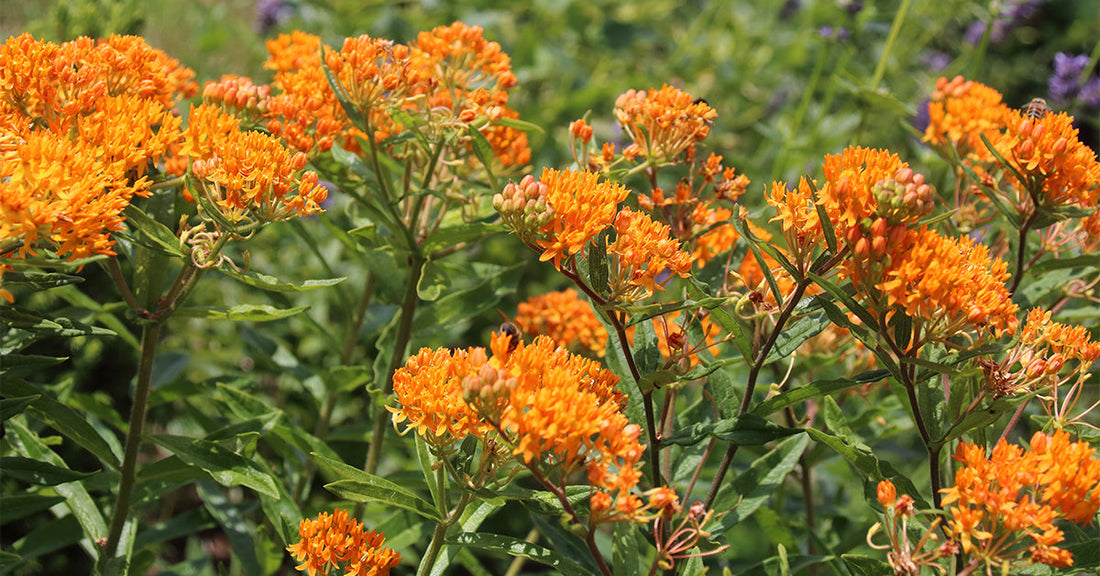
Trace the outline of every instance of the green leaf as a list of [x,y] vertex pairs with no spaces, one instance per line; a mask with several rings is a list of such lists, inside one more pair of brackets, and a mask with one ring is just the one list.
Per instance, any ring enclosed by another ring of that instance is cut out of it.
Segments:
[[748,469],[740,473],[726,490],[720,491],[712,509],[730,511],[719,519],[718,524],[711,532],[724,533],[750,515],[766,501],[768,497],[782,485],[783,479],[798,463],[799,459],[809,442],[809,437],[804,434],[798,434],[780,442],[770,451],[753,462]]
[[131,203],[124,211],[126,218],[127,225],[136,233],[134,237],[136,241],[147,247],[155,249],[169,255],[181,258],[185,256],[180,249],[180,240],[168,227],[151,217],[135,205]]
[[429,151],[432,147],[430,142],[420,129],[425,123],[422,119],[414,117],[406,111],[399,108],[394,108],[389,110],[390,117],[408,131],[412,133],[420,143],[425,151]]
[[12,546],[12,550],[24,560],[34,559],[80,542],[85,536],[82,532],[80,523],[72,516],[66,516],[42,524],[15,542]]
[[398,485],[375,476],[372,481],[341,480],[327,484],[324,487],[338,497],[357,502],[379,502],[408,510],[433,521],[438,521],[442,518],[439,513],[431,504],[407,491]]
[[[5,421],[21,412],[35,401],[43,396],[35,395],[0,398],[0,421]],[[6,364],[7,358],[4,359]]]
[[95,428],[78,412],[54,399],[50,394],[32,384],[17,379],[4,382],[4,393],[26,397],[34,395],[41,396],[26,409],[28,415],[45,423],[93,454],[107,465],[117,470],[120,465],[119,455],[115,454],[109,445]]
[[71,319],[58,317],[46,317],[34,311],[16,305],[8,305],[3,307],[3,312],[0,316],[0,326],[27,331],[43,336],[67,337],[86,336],[114,336],[116,332],[96,326],[89,326]]
[[423,265],[421,274],[417,284],[417,294],[420,299],[429,302],[437,300],[450,283],[450,277],[441,266],[429,258]]
[[545,134],[545,130],[541,127],[535,124],[514,118],[502,117],[493,124],[503,126],[514,128],[526,132],[537,132],[541,134]]
[[3,284],[7,286],[23,286],[35,291],[40,291],[71,284],[75,284],[85,282],[83,277],[60,273],[50,273],[32,270],[24,271],[9,271],[4,274]]
[[322,48],[321,61],[322,69],[330,88],[333,90],[338,102],[344,110],[355,127],[368,134],[372,134],[372,130],[367,126],[364,118],[358,106],[352,101],[345,88],[340,81],[333,73],[325,61],[324,54],[324,48]]
[[233,321],[267,321],[283,319],[299,314],[310,308],[308,305],[295,307],[287,309],[278,309],[269,305],[248,305],[242,304],[230,308],[214,307],[189,307],[181,308],[176,312],[176,316],[213,319],[225,319]]
[[814,397],[830,394],[834,392],[870,382],[876,382],[889,376],[889,372],[885,370],[875,370],[862,373],[850,379],[835,379],[816,381],[765,400],[752,409],[751,413],[761,416],[766,416]]
[[[3,359],[2,365],[0,365],[0,374],[4,375],[8,378],[22,377],[31,374],[39,373],[42,369],[58,365],[68,360],[68,357],[57,357],[28,354],[6,354]],[[2,406],[4,400],[0,399],[0,406]]]
[[0,475],[19,480],[32,484],[52,486],[66,482],[79,480],[93,476],[96,472],[85,473],[71,470],[67,468],[55,466],[38,460],[20,457],[1,457],[0,462]]
[[807,175],[804,177],[810,188],[815,210],[816,210],[829,251],[833,254],[838,254],[838,245],[833,224],[824,207],[819,201],[817,188],[812,178]]
[[455,537],[451,542],[453,543],[514,557],[522,557],[549,566],[566,575],[589,576],[589,570],[554,551],[510,536],[481,533],[463,533]]
[[442,227],[426,239],[423,245],[423,253],[430,254],[439,250],[451,248],[462,243],[474,241],[499,232],[508,231],[507,227],[501,224],[492,224],[484,222],[472,222]]
[[[107,526],[101,515],[98,507],[81,482],[69,482],[57,485],[54,489],[57,493],[65,498],[67,505],[76,521],[78,532],[82,530],[89,540],[94,541],[107,537]],[[14,418],[5,423],[8,433],[6,438],[19,453],[28,458],[44,461],[59,467],[65,467],[65,462],[22,423],[22,418]],[[90,552],[94,559],[97,549],[93,548]],[[25,556],[24,552],[15,550]]]
[[253,536],[256,532],[255,527],[245,520],[245,512],[242,505],[232,502],[221,489],[209,482],[200,482],[195,486],[200,499],[206,509],[221,527],[230,544],[233,551],[233,556],[245,574],[261,574]]
[[490,175],[491,179],[491,170],[494,157],[492,146],[483,133],[472,125],[467,125],[467,131],[468,135],[471,139],[471,147],[476,157]]
[[777,337],[774,347],[765,361],[765,365],[788,356],[796,351],[804,342],[813,337],[829,326],[831,322],[825,313],[817,313],[800,317],[786,326]]
[[0,526],[26,517],[47,509],[61,502],[65,502],[65,497],[34,494],[0,495]]
[[387,503],[413,512],[434,521],[440,520],[439,512],[429,503],[405,488],[397,484],[317,453],[312,453],[313,457],[317,462],[345,479],[325,485],[326,489],[343,498],[359,502],[368,502],[375,501]]
[[639,532],[637,525],[631,522],[615,522],[612,540],[612,564],[615,574],[621,576],[630,576],[642,573],[640,564],[645,555],[640,544],[643,540]]
[[279,493],[274,480],[259,464],[215,443],[204,440],[172,435],[149,435],[149,439],[177,456],[185,463],[200,468],[208,473],[220,484],[227,487],[241,485],[272,497],[277,497]]
[[443,326],[449,326],[493,309],[503,296],[514,292],[521,276],[519,272],[526,264],[522,262],[510,266],[478,265],[473,270],[481,281],[473,286],[447,294],[429,305],[421,306],[416,310],[413,325],[414,333],[420,333]]
[[334,286],[346,280],[346,277],[307,280],[299,284],[288,283],[271,276],[251,271],[247,271],[243,273],[238,272],[228,265],[223,265],[218,271],[247,285],[267,291],[286,293],[299,292]]
[[867,556],[850,554],[842,554],[841,557],[844,563],[852,573],[858,576],[889,576],[895,573],[890,564],[879,559]]
[[[730,223],[733,225],[740,236],[745,239],[750,251],[756,259],[763,274],[779,306],[783,306],[783,296],[774,277],[770,267],[763,257],[761,250],[761,243],[749,229],[744,219],[740,217],[735,217],[730,219]],[[788,261],[787,266],[791,266]]]
[[[634,358],[639,372],[645,374],[651,373],[657,370],[662,361],[662,355],[658,345],[658,339],[655,328],[652,322],[647,322],[636,326],[633,343],[634,347]],[[643,393],[647,391],[643,389]]]
[[899,473],[887,462],[880,461],[868,447],[860,442],[838,437],[807,426],[806,431],[813,440],[829,447],[849,461],[868,481],[875,482],[885,479],[889,479],[897,486],[899,493],[906,493],[914,498],[919,508],[929,508],[928,503],[921,497],[920,493],[910,479]]
[[1094,269],[1100,266],[1100,256],[1093,254],[1083,254],[1075,257],[1051,259],[1045,260],[1027,268],[1027,273],[1033,275],[1062,269],[1081,268],[1089,268]]
[[661,441],[661,446],[672,445],[688,446],[696,444],[712,436],[722,440],[730,441],[742,446],[760,445],[789,436],[801,433],[801,429],[785,428],[768,421],[754,414],[750,413],[707,423],[697,423],[687,428],[677,430]]

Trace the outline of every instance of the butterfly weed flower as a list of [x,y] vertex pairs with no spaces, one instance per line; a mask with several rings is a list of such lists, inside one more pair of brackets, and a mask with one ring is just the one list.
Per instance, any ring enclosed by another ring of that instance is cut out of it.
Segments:
[[563,260],[567,260],[581,252],[594,237],[612,225],[618,211],[618,204],[624,200],[630,192],[620,184],[600,179],[596,174],[589,172],[561,171],[545,168],[539,181],[546,185],[545,196],[546,203],[553,211],[551,219],[539,229],[540,237],[535,242],[542,251],[540,261],[552,260],[556,268],[561,269]]
[[970,157],[978,161],[990,161],[992,157],[981,138],[982,134],[991,142],[1006,124],[1006,115],[1010,109],[1002,102],[1003,97],[997,90],[980,83],[957,76],[949,80],[944,77],[939,78],[928,106],[929,122],[922,139],[934,147],[943,144],[954,146],[961,157]]
[[1074,558],[1070,552],[1056,546],[1064,540],[1064,532],[1054,523],[1061,519],[1081,523],[1091,523],[1100,505],[1100,460],[1094,457],[1095,451],[1084,441],[1071,442],[1068,432],[1058,431],[1051,436],[1038,431],[1031,438],[1029,451],[1002,439],[988,456],[982,447],[967,443],[960,444],[954,457],[960,464],[956,473],[954,486],[941,490],[944,495],[943,504],[948,512],[945,528],[969,557],[970,566],[985,566],[997,569],[1032,563],[1042,563],[1057,567],[1071,566]]
[[524,333],[532,337],[543,336],[550,338],[559,346],[574,353],[592,355],[603,358],[608,337],[607,330],[597,318],[590,304],[581,298],[575,289],[565,289],[531,297],[524,302],[519,303],[514,321],[517,327]]
[[616,301],[637,302],[650,296],[655,291],[664,291],[663,286],[657,282],[658,275],[667,274],[688,277],[693,263],[689,254],[681,250],[679,241],[669,236],[669,226],[654,221],[645,214],[624,208],[616,215],[614,224],[615,238],[607,247],[607,252],[612,262],[609,284],[610,298]]
[[[1017,195],[1016,201],[1022,213],[1031,211],[1038,206],[1050,207],[1077,206],[1088,209],[1095,208],[1100,198],[1100,166],[1094,152],[1079,140],[1078,131],[1073,125],[1073,118],[1064,112],[1046,114],[1036,118],[1029,117],[1022,110],[1009,110],[1006,114],[1006,129],[994,142],[994,146],[1011,168],[1008,174],[1021,194]],[[1026,181],[1016,181],[1015,173],[1021,175]]]
[[623,154],[629,158],[641,156],[654,165],[675,163],[680,155],[708,136],[710,128],[717,114],[707,103],[696,99],[688,93],[664,84],[661,89],[641,90],[631,89],[617,98],[614,109],[616,118],[633,143]]
[[270,112],[271,85],[256,85],[248,77],[226,75],[216,82],[209,82],[204,85],[202,93],[203,103],[221,106],[226,111],[241,119],[245,126],[262,126]]
[[326,188],[318,184],[316,173],[309,172],[299,175],[308,160],[304,154],[287,149],[277,138],[259,132],[239,130],[240,120],[216,106],[202,105],[192,108],[184,135],[185,141],[182,152],[192,158],[191,172],[201,183],[201,190],[225,220],[245,227],[318,213],[327,194]]
[[336,509],[331,515],[325,512],[320,513],[316,519],[303,519],[299,525],[299,541],[286,548],[299,564],[295,569],[311,576],[334,574],[344,576],[386,576],[401,560],[400,555],[391,549],[384,547],[385,536],[375,530],[365,531],[362,522],[351,518],[346,510]]

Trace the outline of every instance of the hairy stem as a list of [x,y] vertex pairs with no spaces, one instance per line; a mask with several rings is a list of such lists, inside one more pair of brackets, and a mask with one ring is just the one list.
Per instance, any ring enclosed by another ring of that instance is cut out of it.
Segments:
[[1014,294],[1022,279],[1025,267],[1026,236],[1034,219],[1036,212],[1032,211],[1025,219],[1021,225],[1019,232],[1016,265],[1010,285],[1008,289],[1010,294]]

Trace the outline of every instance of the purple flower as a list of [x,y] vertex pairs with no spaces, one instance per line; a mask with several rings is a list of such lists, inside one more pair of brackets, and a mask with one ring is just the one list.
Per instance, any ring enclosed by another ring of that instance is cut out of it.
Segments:
[[1088,54],[1072,55],[1060,52],[1055,55],[1053,64],[1054,72],[1048,80],[1048,90],[1052,101],[1063,106],[1068,104],[1077,98],[1082,89],[1079,79],[1089,60]]
[[294,10],[283,0],[258,0],[255,13],[256,17],[253,27],[258,34],[265,34],[273,28],[289,18]]
[[912,117],[911,122],[914,127],[923,134],[927,128],[930,121],[929,110],[930,99],[925,99],[919,103],[916,110],[916,114]]
[[933,71],[941,71],[947,67],[951,62],[952,58],[949,54],[931,49],[923,54],[923,58],[927,66]]
[[[1038,11],[1039,7],[1043,4],[1043,0],[1006,0],[1001,10],[993,20],[993,27],[990,33],[990,42],[997,43],[1002,41],[1016,28],[1033,17]],[[972,45],[979,43],[986,30],[986,23],[982,21],[976,21],[969,26],[965,34],[966,41]]]
[[834,39],[841,41],[847,40],[849,36],[849,31],[844,27],[833,28],[832,26],[823,26],[818,31],[821,36],[825,38]]
[[864,6],[864,0],[841,0],[840,2],[842,6],[847,11],[850,16],[855,16],[861,12]]
[[780,10],[778,17],[780,21],[784,21],[790,18],[801,9],[801,4],[800,0],[786,0]]
[[1094,77],[1088,81],[1080,91],[1077,97],[1082,101],[1086,108],[1096,109],[1100,107],[1100,77]]

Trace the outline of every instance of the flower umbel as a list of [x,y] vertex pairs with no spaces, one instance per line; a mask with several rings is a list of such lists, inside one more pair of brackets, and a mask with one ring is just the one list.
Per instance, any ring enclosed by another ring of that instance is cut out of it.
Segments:
[[344,576],[387,576],[392,568],[400,562],[400,555],[389,548],[384,548],[385,536],[373,530],[365,533],[362,523],[350,517],[346,510],[338,509],[331,514],[323,512],[315,520],[303,519],[299,526],[300,541],[287,547],[287,551],[300,563],[295,569],[302,572],[308,572],[309,576],[336,574]]

